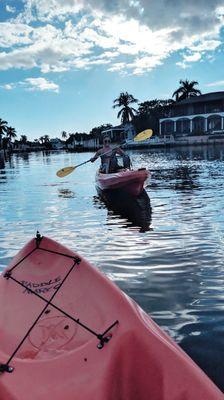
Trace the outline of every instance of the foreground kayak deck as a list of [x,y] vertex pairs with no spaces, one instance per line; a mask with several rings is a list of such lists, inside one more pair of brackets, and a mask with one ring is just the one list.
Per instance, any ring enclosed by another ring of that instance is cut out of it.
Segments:
[[[44,237],[39,240],[33,239],[18,253],[0,279],[0,304],[5,306],[0,308],[0,329],[1,335],[0,354],[1,370],[7,370],[0,375],[0,400],[43,400],[51,398],[55,400],[210,400],[220,400],[224,398],[222,394],[203,372],[193,362],[150,318],[142,309],[88,262],[77,254],[54,241]],[[7,372],[8,367],[14,368],[11,373]]]
[[97,171],[95,181],[96,179],[96,185],[99,189],[104,190],[108,190],[121,189],[125,190],[129,193],[134,196],[138,196],[143,189],[145,181],[147,180],[150,174],[146,169],[140,169],[138,170],[121,170],[115,173],[104,174]]

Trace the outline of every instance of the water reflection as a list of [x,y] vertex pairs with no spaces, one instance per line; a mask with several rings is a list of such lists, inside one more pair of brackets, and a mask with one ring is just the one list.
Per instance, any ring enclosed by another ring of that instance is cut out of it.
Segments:
[[175,190],[189,190],[201,188],[198,180],[200,172],[197,168],[193,166],[183,165],[175,168],[163,169],[152,170],[152,176],[153,182],[147,186],[158,187],[161,183],[163,188],[168,187],[166,188],[171,188]]
[[1,149],[0,152],[0,169],[3,169],[5,165],[5,161],[4,156],[5,155],[1,154]]
[[5,162],[3,158],[2,159],[0,155],[0,184],[3,183],[4,183],[4,182],[6,179],[5,173],[6,175],[5,168]]
[[[124,191],[120,189],[112,190],[100,191],[98,188],[98,200],[94,195],[93,202],[96,207],[102,208],[103,204],[108,210],[108,217],[112,215],[123,217],[126,221],[126,226],[130,227],[130,222],[134,226],[139,227],[141,232],[145,232],[150,230],[150,226],[152,218],[152,211],[150,201],[145,189],[139,196],[135,197]],[[110,218],[107,219],[110,221]]]
[[49,165],[52,161],[52,153],[49,151],[44,151],[42,152],[43,156],[43,163]]
[[[156,148],[158,149],[153,149],[153,153],[158,155],[159,154],[166,154],[166,157],[171,158],[173,157],[177,160],[202,160],[211,161],[218,160],[223,161],[224,157],[224,149],[223,145],[219,144],[221,145],[202,146],[198,145],[197,146],[193,146],[174,148],[168,148],[164,149]],[[141,153],[145,153],[144,149]]]
[[58,189],[58,196],[64,198],[74,198],[76,197],[74,192],[68,189]]
[[16,162],[20,162],[22,160],[27,164],[29,164],[30,159],[31,155],[31,153],[27,152],[20,152],[22,153],[17,153],[14,155],[10,155],[10,159],[13,160],[14,160],[15,158]]
[[98,208],[99,209],[107,209],[105,202],[103,202],[103,201],[98,195],[94,195],[93,198],[93,203],[94,207]]

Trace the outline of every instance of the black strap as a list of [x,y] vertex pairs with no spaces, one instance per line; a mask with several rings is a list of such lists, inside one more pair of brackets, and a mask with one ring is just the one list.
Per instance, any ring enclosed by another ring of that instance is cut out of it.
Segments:
[[[113,327],[119,323],[118,319],[112,324],[101,334],[96,332],[86,325],[82,323],[79,319],[72,316],[62,309],[54,304],[52,301],[66,280],[73,270],[75,266],[81,264],[81,259],[77,257],[68,254],[62,253],[41,247],[39,246],[43,238],[37,231],[36,239],[36,247],[33,249],[13,266],[13,267],[4,274],[4,277],[9,280],[10,279],[17,284],[23,287],[30,292],[45,302],[46,304],[42,310],[24,336],[11,355],[6,363],[0,363],[0,373],[7,372],[11,373],[15,369],[9,365],[14,357],[29,335],[32,330],[35,326],[41,317],[47,310],[48,307],[50,306],[57,310],[87,331],[98,338],[100,342],[99,342],[97,346],[100,350],[103,348],[105,343],[106,343],[111,339],[112,335],[106,335]],[[14,277],[12,275],[12,271],[20,265],[26,259],[37,250],[56,254],[72,259],[73,262],[69,270],[59,285],[58,285],[50,299],[48,300],[28,287],[23,283],[19,281]]]

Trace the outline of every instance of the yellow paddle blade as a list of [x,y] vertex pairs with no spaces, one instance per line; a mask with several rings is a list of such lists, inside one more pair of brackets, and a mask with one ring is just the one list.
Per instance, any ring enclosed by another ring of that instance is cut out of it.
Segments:
[[64,177],[68,175],[75,170],[76,167],[67,167],[63,168],[58,171],[57,171],[56,175],[59,177]]
[[152,129],[148,129],[146,130],[145,130],[141,132],[134,137],[134,141],[143,141],[151,137],[153,133]]

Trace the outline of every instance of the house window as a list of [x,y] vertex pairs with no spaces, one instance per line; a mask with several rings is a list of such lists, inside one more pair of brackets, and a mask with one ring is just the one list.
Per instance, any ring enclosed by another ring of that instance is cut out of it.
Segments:
[[217,130],[221,130],[221,116],[212,116],[208,118],[208,130],[210,131]]
[[169,134],[173,133],[174,131],[174,121],[170,120],[166,120],[161,123],[161,131],[162,135]]
[[190,120],[188,119],[179,119],[181,120],[177,120],[176,126],[176,130],[177,134],[186,134],[190,132]]
[[205,121],[204,117],[195,117],[193,120],[193,133],[196,134],[204,133],[205,131]]

